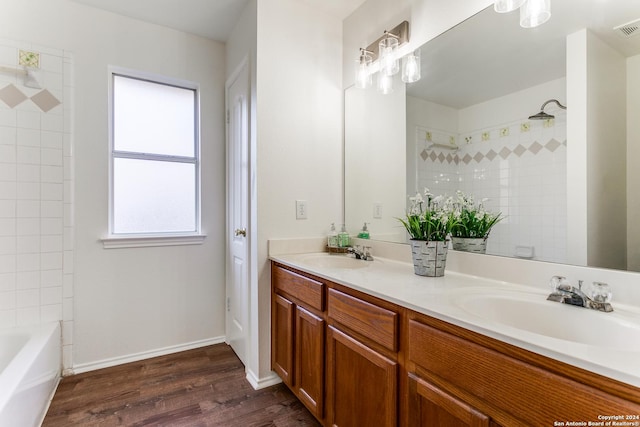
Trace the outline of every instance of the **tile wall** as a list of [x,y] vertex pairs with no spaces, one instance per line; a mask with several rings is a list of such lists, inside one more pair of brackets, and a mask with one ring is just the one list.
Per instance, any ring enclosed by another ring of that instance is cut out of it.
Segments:
[[[68,52],[25,42],[0,39],[0,329],[63,320],[63,356],[65,368],[71,368],[73,324],[73,230],[72,96],[73,92],[72,57]],[[26,86],[25,76],[10,69],[24,70],[22,64],[31,66],[40,88]]]
[[453,195],[459,189],[479,199],[488,198],[486,205],[490,210],[501,212],[507,217],[493,229],[488,243],[487,252],[498,255],[527,257],[532,253],[533,259],[566,263],[566,240],[567,236],[566,211],[566,119],[564,114],[548,121],[535,121],[524,119],[463,134],[458,134],[416,126],[417,149],[416,156],[418,175],[418,188],[429,188],[432,193]]

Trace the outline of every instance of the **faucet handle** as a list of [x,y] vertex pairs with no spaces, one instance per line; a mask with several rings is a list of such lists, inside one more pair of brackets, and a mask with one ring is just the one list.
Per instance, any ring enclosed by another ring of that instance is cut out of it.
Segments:
[[567,277],[562,276],[554,275],[556,276],[552,276],[549,282],[549,286],[550,286],[553,292],[564,291],[570,290],[570,285],[566,278]]
[[612,296],[612,292],[609,285],[607,283],[599,282],[593,282],[591,289],[591,298],[596,302],[603,303],[607,303],[611,301]]

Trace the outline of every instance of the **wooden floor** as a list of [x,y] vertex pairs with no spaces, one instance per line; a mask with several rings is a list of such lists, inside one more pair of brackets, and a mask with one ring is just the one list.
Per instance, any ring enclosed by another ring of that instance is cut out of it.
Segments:
[[43,423],[43,427],[72,426],[247,426],[321,426],[283,384],[256,391],[246,382],[244,367],[230,348],[225,343],[77,375],[64,378],[60,384]]

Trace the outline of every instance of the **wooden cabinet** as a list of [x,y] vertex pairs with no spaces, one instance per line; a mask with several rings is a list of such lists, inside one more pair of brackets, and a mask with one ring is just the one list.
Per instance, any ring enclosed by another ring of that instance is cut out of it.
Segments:
[[547,426],[566,421],[599,422],[599,416],[608,414],[633,415],[640,414],[640,389],[549,358],[362,293],[273,263],[272,271],[272,368],[316,417],[326,427],[394,426],[411,427],[433,426],[444,427],[492,427],[522,425]]
[[413,374],[409,374],[408,385],[409,419],[409,425],[419,427],[435,426],[442,427],[490,427],[491,423],[489,417],[462,401]]
[[327,354],[328,373],[327,380],[328,417],[329,425],[340,427],[354,427],[374,425],[384,427],[398,426],[398,364],[397,360],[398,334],[398,316],[396,312],[335,289],[329,288],[328,293],[328,327]]
[[272,368],[292,390],[316,418],[322,420],[324,416],[325,321],[323,317],[324,301],[324,283],[274,265],[272,269]]

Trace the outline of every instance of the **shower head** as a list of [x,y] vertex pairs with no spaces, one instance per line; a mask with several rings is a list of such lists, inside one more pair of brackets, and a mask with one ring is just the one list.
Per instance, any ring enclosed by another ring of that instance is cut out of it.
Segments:
[[540,111],[540,112],[529,117],[530,120],[544,120],[553,119],[556,117],[552,115],[544,112],[544,108],[545,108],[547,104],[553,102],[557,104],[559,108],[566,110],[566,106],[562,105],[560,102],[555,99],[551,99],[542,104]]

